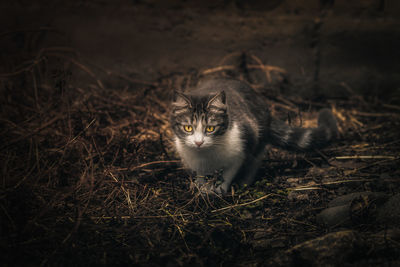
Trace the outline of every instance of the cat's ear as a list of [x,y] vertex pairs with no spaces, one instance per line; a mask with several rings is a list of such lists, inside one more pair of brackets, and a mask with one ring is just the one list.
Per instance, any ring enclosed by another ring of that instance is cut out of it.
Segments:
[[187,108],[191,108],[192,106],[190,99],[185,95],[182,93],[175,91],[174,91],[173,95],[172,104],[174,107],[174,108],[178,109]]
[[220,109],[226,109],[226,96],[224,91],[221,91],[210,99],[207,104],[207,109],[213,108]]

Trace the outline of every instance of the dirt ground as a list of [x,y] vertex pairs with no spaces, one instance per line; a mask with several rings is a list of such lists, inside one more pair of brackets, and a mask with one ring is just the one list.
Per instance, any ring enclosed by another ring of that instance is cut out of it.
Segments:
[[[399,150],[400,146],[400,51],[400,5],[395,1],[383,0],[354,2],[342,1],[198,1],[83,1],[67,2],[42,0],[26,3],[22,1],[1,3],[0,61],[0,139],[1,174],[0,197],[0,260],[3,266],[85,266],[89,265],[188,266],[396,266],[400,264]],[[322,150],[296,154],[269,146],[256,184],[242,188],[236,186],[229,196],[201,195],[191,182],[192,178],[182,166],[172,146],[172,135],[168,122],[170,92],[193,86],[202,78],[225,77],[243,80],[263,95],[273,115],[293,125],[307,127],[315,126],[318,109],[330,106],[338,122],[341,138]]]

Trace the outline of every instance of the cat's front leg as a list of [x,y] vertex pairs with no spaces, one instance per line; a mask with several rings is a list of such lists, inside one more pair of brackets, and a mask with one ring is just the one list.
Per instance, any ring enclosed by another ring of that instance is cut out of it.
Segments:
[[230,188],[231,185],[238,171],[241,166],[241,164],[232,164],[232,165],[225,169],[224,168],[223,175],[223,182],[215,188],[215,192],[219,194],[223,194],[229,192]]
[[249,155],[251,156],[248,156],[244,164],[243,165],[243,177],[240,177],[240,181],[238,181],[238,184],[242,186],[245,185],[249,185],[253,184],[255,177],[256,174],[261,164],[264,157],[264,148],[257,151],[255,156]]

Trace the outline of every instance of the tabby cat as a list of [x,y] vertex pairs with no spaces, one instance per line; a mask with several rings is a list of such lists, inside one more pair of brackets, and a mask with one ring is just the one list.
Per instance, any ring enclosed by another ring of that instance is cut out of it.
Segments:
[[338,131],[335,118],[329,109],[324,109],[319,113],[318,128],[307,128],[291,127],[284,122],[271,117],[267,106],[263,98],[244,82],[233,80],[216,79],[207,81],[185,93],[175,92],[173,97],[170,121],[175,137],[174,143],[177,151],[182,159],[185,166],[197,174],[197,185],[204,185],[204,177],[213,174],[217,171],[222,171],[222,183],[206,187],[207,192],[225,193],[229,191],[232,183],[245,184],[250,184],[254,182],[254,177],[261,163],[265,146],[269,143],[283,148],[303,151],[321,147],[338,136]]

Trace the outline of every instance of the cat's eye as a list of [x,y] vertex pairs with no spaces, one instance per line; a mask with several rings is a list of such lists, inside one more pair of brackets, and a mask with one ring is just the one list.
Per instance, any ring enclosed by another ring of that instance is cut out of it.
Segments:
[[206,128],[206,132],[210,133],[214,131],[215,130],[215,126],[207,126]]
[[193,131],[193,127],[190,125],[184,125],[183,127],[186,132],[192,132]]

